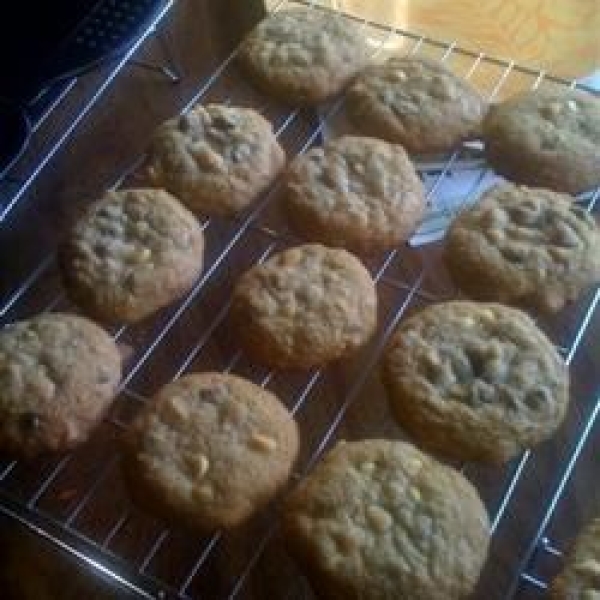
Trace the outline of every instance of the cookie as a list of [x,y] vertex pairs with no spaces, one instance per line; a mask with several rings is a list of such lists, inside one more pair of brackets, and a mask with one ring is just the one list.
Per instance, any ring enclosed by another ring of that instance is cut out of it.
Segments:
[[131,323],[139,321],[178,299],[193,286],[203,268],[204,235],[195,217],[172,196],[163,190],[147,189],[127,189],[109,192],[101,199],[92,205],[76,223],[61,245],[59,254],[63,281],[72,300],[94,317],[104,321]]
[[298,452],[299,438],[296,423],[283,404],[270,392],[237,376],[215,373],[186,375],[164,386],[135,419],[124,439],[122,464],[126,482],[133,498],[144,509],[175,523],[201,530],[233,527],[245,521],[271,499],[287,481]]
[[316,147],[297,157],[288,170],[285,182],[285,201],[290,223],[297,232],[308,240],[344,248],[357,253],[370,254],[391,249],[406,241],[418,225],[425,212],[426,204],[423,186],[403,148],[375,138],[344,136],[325,143],[325,147]]
[[576,539],[573,547],[567,555],[562,570],[550,585],[550,597],[554,600],[595,600],[600,597],[600,519],[596,518],[586,525]]
[[401,144],[411,153],[436,153],[450,151],[465,140],[478,135],[482,119],[487,109],[487,104],[473,87],[440,63],[420,57],[405,57],[393,56],[381,64],[368,67],[360,74],[348,91],[347,108],[350,118],[363,133]]
[[339,442],[285,500],[283,515],[283,537],[291,554],[306,573],[315,589],[326,599],[358,598],[372,600],[409,598],[413,600],[457,600],[469,594],[474,587],[487,557],[490,536],[488,515],[475,488],[457,471],[438,462],[406,442],[388,440],[365,440],[356,442]]
[[375,285],[368,271],[356,257],[342,249],[335,249],[316,244],[306,244],[283,251],[247,271],[236,284],[232,297],[231,322],[241,345],[251,358],[274,368],[308,368],[321,365],[349,355],[365,343],[375,330],[377,318],[377,302]]
[[593,218],[568,195],[541,188],[532,188],[505,183],[497,185],[487,192],[479,202],[458,215],[449,228],[445,241],[444,258],[453,279],[466,294],[478,300],[493,301],[537,309],[549,313],[557,311],[578,298],[581,292],[600,280],[600,231]]
[[99,422],[114,399],[121,376],[121,360],[118,348],[109,334],[87,318],[65,313],[46,313],[11,324],[0,330],[0,449],[15,455],[30,458],[43,453],[68,450],[85,441]]
[[546,91],[538,90],[521,93],[491,107],[483,123],[483,135],[486,157],[495,170],[500,174],[516,182],[576,194],[600,185],[600,101],[589,94],[576,90],[565,89],[558,91]]
[[137,176],[139,180],[155,187],[164,188],[173,194],[195,213],[207,216],[231,217],[248,207],[274,180],[285,164],[285,153],[279,144],[270,123],[262,115],[250,108],[212,104],[204,106],[198,104],[182,115],[166,121],[156,129],[151,139],[143,166]]
[[429,306],[403,322],[393,336],[384,355],[383,377],[392,410],[400,425],[425,448],[450,458],[498,463],[504,463],[526,448],[530,448],[550,437],[562,422],[569,402],[569,380],[567,367],[550,341],[525,312],[499,304],[453,301]]
[[297,8],[290,10],[273,12],[253,29],[242,42],[239,55],[240,62],[254,82],[268,93],[294,104],[307,105],[317,104],[339,93],[367,62],[368,54],[364,39],[357,23],[333,11],[310,8]]

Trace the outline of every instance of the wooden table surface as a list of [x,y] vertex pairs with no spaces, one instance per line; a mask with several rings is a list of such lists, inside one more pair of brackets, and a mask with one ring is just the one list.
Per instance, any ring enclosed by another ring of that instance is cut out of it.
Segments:
[[358,16],[393,25],[443,40],[456,41],[462,46],[495,56],[509,58],[526,65],[544,69],[567,78],[580,77],[600,67],[600,2],[596,0],[581,1],[561,0],[328,0],[330,5]]
[[[148,64],[161,64],[170,59],[183,76],[175,85],[153,70],[127,65],[102,100],[43,171],[0,230],[0,298],[4,298],[54,250],[72,219],[142,155],[150,134],[159,123],[179,112],[229,55],[240,36],[261,14],[261,6],[247,0],[179,0],[159,29],[168,51],[154,37],[135,58]],[[505,598],[521,567],[547,581],[562,564],[554,554],[538,550],[527,566],[522,563],[565,474],[570,474],[545,533],[559,549],[564,549],[584,522],[595,514],[600,494],[597,474],[600,439],[595,426],[576,463],[569,462],[600,393],[600,319],[595,314],[571,361],[573,401],[568,418],[556,436],[525,459],[502,469],[467,464],[465,474],[476,482],[492,513],[497,514],[512,476],[522,467],[522,475],[496,530],[492,550],[476,598]],[[455,42],[474,51],[507,58],[569,78],[584,76],[600,66],[600,3],[596,0],[440,0],[330,0],[323,4],[437,39]],[[311,388],[310,401],[297,413],[304,441],[298,474],[308,465],[345,397],[354,400],[332,437],[404,436],[391,420],[375,366],[367,361],[379,351],[372,347],[354,361],[330,368]],[[158,557],[147,567],[152,575],[174,585],[210,541],[177,530],[164,536],[162,525],[131,508],[117,473],[109,469],[102,484],[75,522],[75,528],[94,538],[121,509],[129,512],[108,550],[138,568],[148,547],[160,540]],[[201,338],[226,301],[233,282],[274,240],[253,226],[242,233],[242,243],[230,251],[158,349],[128,385],[135,393],[146,397],[171,376],[193,342]],[[439,261],[439,244],[420,250],[403,249],[402,260],[395,261],[380,287],[382,331],[404,301],[411,311],[426,302],[426,297],[445,298],[455,293]],[[205,599],[225,597],[277,517],[276,506],[241,530],[224,536],[192,582],[190,592]],[[114,443],[116,432],[109,422],[90,444],[77,453],[35,505],[60,524],[82,496]],[[22,543],[26,545],[25,555],[38,556],[38,540],[12,533],[9,541],[4,527],[3,547],[13,559],[0,560],[18,598],[72,598],[93,597],[84,589],[87,570],[65,563],[85,576],[65,585],[45,584],[43,579],[56,580],[53,567],[36,567],[36,560],[21,559]],[[313,598],[309,588],[285,553],[275,530],[239,596],[252,599]],[[211,100],[242,100],[258,107],[280,125],[291,111],[253,90],[233,63],[207,92]],[[18,465],[0,486],[24,503],[59,460],[47,459],[31,465]],[[225,324],[217,328],[190,367],[197,369],[226,368],[236,349]],[[55,269],[51,267],[33,293],[26,294],[4,318],[8,321],[43,310],[62,288]],[[594,296],[590,292],[578,305],[554,318],[538,321],[559,345],[571,343]],[[132,354],[132,366],[175,312],[169,310],[139,327],[129,328],[122,338]],[[25,177],[46,143],[73,117],[73,106],[65,106],[41,129],[16,174]],[[318,122],[313,111],[301,111],[281,136],[290,155],[300,150]],[[218,259],[229,239],[239,231],[244,218],[231,222],[211,222],[208,232],[208,262]],[[305,375],[275,376],[271,384],[289,405],[306,381]],[[114,418],[126,424],[136,406],[133,396],[124,394],[116,404]],[[409,285],[424,266],[430,268],[421,288],[426,294],[410,301]],[[475,83],[489,93],[503,67],[476,75]],[[258,380],[266,374],[242,358],[233,370]],[[515,74],[499,92],[499,96],[531,81],[533,75]],[[537,587],[521,583],[514,592],[517,598],[543,598]],[[278,213],[267,208],[256,223],[271,227],[280,225]],[[473,57],[457,56],[452,65],[464,73]],[[79,86],[93,88],[103,70],[82,79]],[[103,592],[94,584],[93,594],[112,598],[125,596],[111,589]],[[65,297],[59,297],[53,309],[72,309]],[[10,578],[17,562],[25,572]],[[277,248],[289,242],[276,239]]]

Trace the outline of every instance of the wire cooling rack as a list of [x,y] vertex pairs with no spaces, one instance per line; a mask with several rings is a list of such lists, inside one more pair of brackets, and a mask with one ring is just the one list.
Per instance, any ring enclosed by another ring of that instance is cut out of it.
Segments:
[[[380,303],[378,334],[357,356],[339,364],[307,372],[273,372],[253,365],[237,347],[228,325],[228,298],[238,276],[252,265],[265,260],[275,252],[299,242],[289,230],[277,204],[281,186],[276,182],[246,213],[233,220],[208,219],[202,223],[207,240],[206,271],[185,298],[139,325],[115,328],[113,333],[127,355],[120,393],[112,411],[89,442],[68,455],[44,458],[29,464],[0,460],[0,510],[144,598],[311,598],[304,579],[281,548],[276,501],[240,529],[202,537],[168,527],[132,506],[120,478],[116,440],[142,405],[159,386],[189,370],[233,371],[274,391],[295,415],[300,427],[303,448],[290,485],[303,476],[335,440],[369,437],[403,437],[389,416],[378,372],[379,356],[395,326],[408,313],[432,302],[459,297],[440,261],[440,243],[408,244],[367,263],[377,284]],[[565,425],[549,444],[519,457],[503,468],[490,468],[474,464],[456,465],[477,486],[489,510],[494,535],[490,556],[481,580],[481,594],[488,598],[536,597],[559,567],[561,551],[573,531],[561,532],[555,527],[580,457],[589,452],[600,403],[589,387],[578,384],[578,350],[596,319],[600,289],[590,291],[565,314],[537,322],[552,338],[572,370],[574,409]],[[577,85],[540,71],[405,31],[361,21],[375,61],[393,53],[418,54],[438,58],[493,100],[519,89]],[[342,96],[314,110],[283,107],[248,84],[237,67],[235,51],[199,87],[184,111],[197,102],[221,102],[252,106],[269,118],[290,158],[323,141],[327,135],[348,129]],[[493,177],[477,145],[466,145],[437,160],[415,160],[432,208],[451,213],[457,209],[456,197],[450,204],[447,194],[460,180],[461,206],[474,201]],[[46,256],[23,276],[0,303],[1,321],[9,322],[48,310],[76,310],[62,291],[55,256]],[[594,212],[600,190],[578,200]],[[113,185],[126,186],[139,161]],[[285,10],[299,3],[283,0],[275,10]],[[316,10],[326,10],[317,3],[304,3]]]

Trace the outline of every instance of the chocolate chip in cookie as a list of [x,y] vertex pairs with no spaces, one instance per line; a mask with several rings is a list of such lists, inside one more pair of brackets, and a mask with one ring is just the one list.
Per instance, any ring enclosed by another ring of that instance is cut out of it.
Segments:
[[505,183],[488,190],[480,201],[458,215],[447,232],[443,256],[454,280],[462,290],[474,299],[507,303],[551,313],[576,300],[582,292],[600,280],[600,230],[593,217],[570,196],[542,188],[532,188]]
[[394,334],[384,355],[383,368],[384,381],[392,410],[400,425],[425,448],[454,459],[503,463],[552,436],[563,421],[569,401],[569,377],[567,367],[551,342],[526,313],[500,304],[452,301],[430,305],[402,322]]
[[151,139],[145,161],[137,176],[142,181],[152,186],[168,190],[195,213],[207,216],[231,217],[249,207],[273,182],[285,164],[285,153],[278,142],[270,122],[254,109],[213,103],[206,105],[197,104],[184,114],[166,121],[156,129]]
[[438,462],[406,442],[375,439],[340,443],[327,453],[285,501],[283,512],[283,537],[290,552],[308,577],[319,596],[326,599],[355,598],[378,600],[385,598],[410,598],[414,600],[457,600],[468,596],[476,584],[487,556],[490,535],[487,512],[475,488],[457,471]]
[[164,386],[136,418],[124,438],[122,461],[124,475],[133,499],[142,508],[171,522],[203,531],[235,527],[249,518],[272,498],[287,481],[298,452],[299,440],[296,423],[285,407],[272,393],[240,377],[218,373],[194,373],[182,377]]
[[331,248],[317,244],[305,244],[281,252],[243,274],[232,293],[231,322],[241,345],[251,358],[274,368],[308,368],[322,365],[351,354],[367,342],[375,330],[377,319],[377,301],[375,285],[369,273],[358,258],[343,249]]
[[139,188],[112,191],[88,208],[87,212],[78,220],[62,242],[59,254],[63,280],[71,299],[90,315],[103,321],[131,323],[139,321],[179,298],[192,287],[203,268],[204,234],[196,218],[175,198],[163,190]]
[[517,94],[491,107],[483,123],[483,135],[486,157],[497,172],[515,182],[576,194],[600,185],[600,100],[586,92],[566,89],[549,91],[538,89]]
[[285,202],[291,226],[308,240],[344,248],[360,254],[371,254],[392,249],[406,241],[417,227],[425,211],[426,204],[424,189],[412,163],[401,146],[373,138],[354,136],[344,136],[327,142],[323,147],[316,147],[297,157],[290,166],[285,178]]
[[331,10],[316,8],[297,8],[272,12],[250,32],[241,44],[239,59],[254,82],[269,94],[274,95],[292,104],[311,105],[324,101],[340,92],[366,63],[368,59],[368,50],[357,22]]
[[15,455],[30,458],[44,453],[68,450],[87,440],[114,400],[121,375],[121,357],[116,344],[108,333],[87,318],[68,313],[47,313],[13,323],[0,330],[0,449]]
[[350,118],[361,132],[403,145],[410,153],[428,154],[451,151],[463,141],[479,135],[481,122],[487,109],[487,104],[476,90],[465,80],[456,75],[443,64],[421,57],[393,56],[382,63],[367,67],[357,78],[348,91],[347,106]]
[[567,554],[562,568],[560,572],[550,585],[550,597],[554,600],[596,600],[600,595],[600,518],[596,518],[587,524],[578,535],[572,547]]

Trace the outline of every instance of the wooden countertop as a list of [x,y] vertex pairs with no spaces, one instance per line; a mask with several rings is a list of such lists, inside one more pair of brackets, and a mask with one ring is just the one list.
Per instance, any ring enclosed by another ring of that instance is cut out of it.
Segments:
[[[1,294],[7,294],[54,250],[69,223],[82,207],[100,194],[142,154],[151,132],[160,122],[178,113],[230,54],[241,34],[262,15],[259,3],[246,0],[178,0],[160,29],[167,51],[156,38],[149,40],[135,58],[149,65],[171,60],[183,76],[175,85],[153,70],[129,65],[38,178],[0,230]],[[600,499],[600,485],[596,485],[600,437],[595,426],[576,463],[569,462],[600,393],[600,318],[595,313],[572,361],[573,402],[568,419],[555,438],[525,458],[501,469],[467,465],[465,473],[477,483],[489,507],[497,514],[514,473],[523,472],[499,521],[489,562],[476,598],[504,598],[523,564],[531,540],[543,523],[549,502],[565,480],[565,491],[545,532],[560,550],[566,547],[579,527],[594,513]],[[328,0],[331,6],[437,39],[454,41],[475,51],[504,57],[569,78],[585,75],[600,65],[600,2],[559,0]],[[192,580],[190,593],[209,600],[225,597],[277,517],[275,507],[242,529],[212,542],[178,530],[165,535],[162,525],[130,507],[117,471],[110,469],[72,526],[96,541],[109,530],[116,516],[127,510],[123,524],[106,547],[138,569],[148,548],[157,543],[158,554],[145,568],[152,576],[175,585],[201,553],[214,542],[214,552]],[[399,437],[403,434],[391,421],[374,364],[360,377],[363,362],[334,366],[315,382],[306,405],[298,414],[304,441],[301,464],[305,466],[339,410],[342,399],[352,395],[352,403],[335,435],[357,438],[372,435]],[[136,394],[148,395],[173,374],[176,364],[205,332],[224,304],[233,281],[273,240],[251,227],[240,234],[245,242],[229,253],[156,352],[129,386]],[[41,496],[36,506],[54,520],[53,531],[81,499],[114,446],[115,431],[108,422],[95,441],[79,451]],[[253,599],[314,598],[293,563],[286,556],[275,529],[239,597]],[[439,298],[452,289],[446,275],[438,267],[439,247],[435,245],[423,252],[409,250],[395,263],[381,287],[382,323],[390,319],[398,305],[409,300],[409,290],[396,282],[412,282],[425,263],[434,267],[424,282],[424,291]],[[208,100],[240,99],[255,104],[281,125],[291,111],[254,92],[233,63],[208,90]],[[32,293],[24,294],[5,319],[33,314],[54,300],[61,284],[52,266]],[[192,369],[225,368],[235,351],[226,328],[218,327],[192,365]],[[58,459],[16,468],[0,486],[10,485],[22,502],[59,463]],[[589,294],[572,310],[554,319],[538,321],[558,343],[571,342],[594,296]],[[125,332],[124,339],[136,359],[175,313],[168,311],[157,318]],[[313,111],[300,111],[281,138],[291,154],[298,151],[318,121]],[[25,177],[44,143],[73,116],[67,105],[40,131],[18,174]],[[214,262],[242,221],[217,222],[208,227],[208,260]],[[539,548],[525,567],[545,580],[560,567],[560,558]],[[307,377],[296,374],[289,377],[275,376],[270,384],[289,403]],[[135,407],[135,396],[124,394],[117,402],[114,418],[126,423]],[[243,360],[234,367],[238,373],[259,379],[266,374]],[[514,598],[543,598],[537,587],[520,583]],[[80,579],[71,595],[64,586],[55,598],[83,598]],[[277,217],[267,210],[259,222],[270,227]],[[485,74],[476,82],[489,92],[494,84]],[[515,75],[514,86],[531,82],[531,75]],[[70,309],[67,299],[59,297],[54,309]],[[93,86],[94,75],[79,84]],[[500,93],[510,93],[513,79]],[[109,590],[106,597],[125,597]],[[20,580],[25,588],[29,580],[24,574]],[[413,308],[425,297],[408,304]]]
[[581,77],[600,67],[600,2],[594,0],[575,2],[569,0],[329,0],[332,6],[359,16],[427,35],[437,39],[455,41],[465,47],[499,57],[508,58],[525,65],[546,70],[566,78]]

